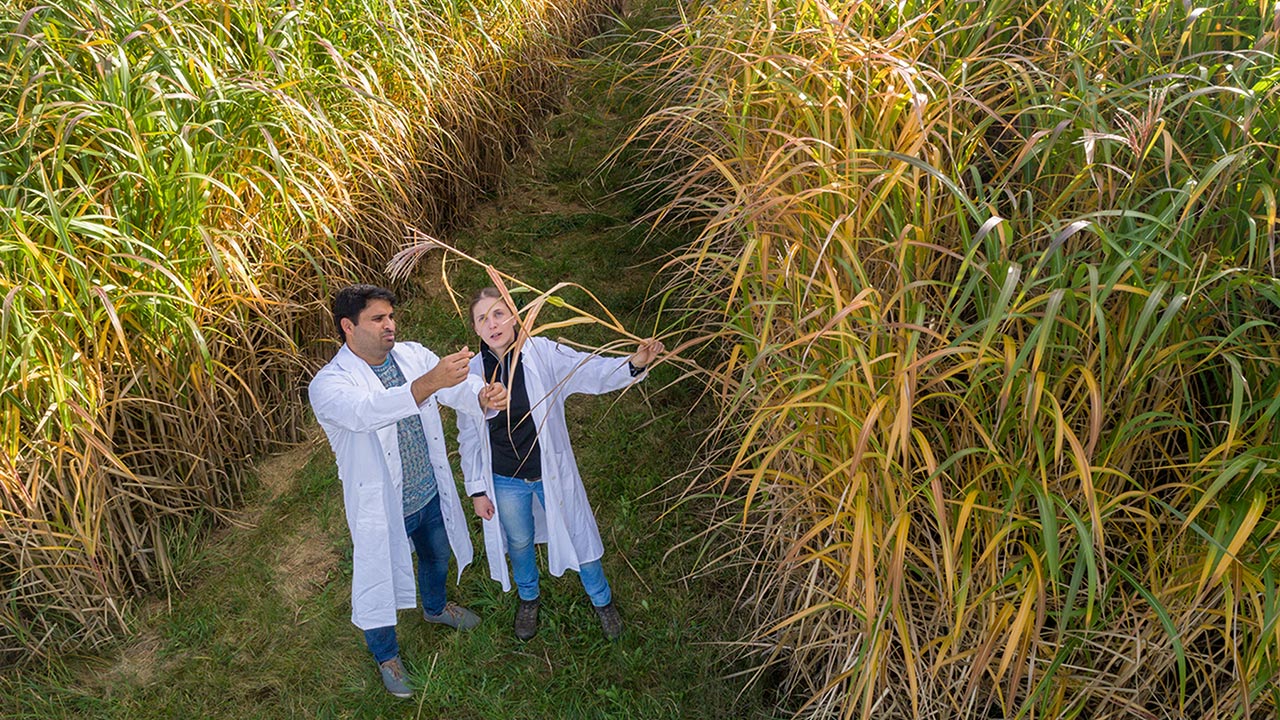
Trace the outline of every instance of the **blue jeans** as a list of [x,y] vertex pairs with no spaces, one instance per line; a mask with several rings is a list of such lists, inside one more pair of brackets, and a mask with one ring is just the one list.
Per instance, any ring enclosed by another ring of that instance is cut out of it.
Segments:
[[[441,512],[439,493],[420,510],[404,518],[405,530],[417,555],[417,583],[424,610],[427,614],[438,615],[443,612],[446,602],[446,583],[451,548]],[[398,645],[394,625],[364,631],[367,645],[379,663],[398,656]]]
[[[539,574],[537,566],[534,538],[535,533],[532,500],[536,493],[539,503],[546,507],[543,481],[531,481],[494,474],[495,502],[507,544],[507,552],[518,594],[522,600],[533,600],[539,598]],[[603,571],[601,560],[580,564],[578,572],[581,582],[593,605],[599,607],[611,603],[611,591]]]

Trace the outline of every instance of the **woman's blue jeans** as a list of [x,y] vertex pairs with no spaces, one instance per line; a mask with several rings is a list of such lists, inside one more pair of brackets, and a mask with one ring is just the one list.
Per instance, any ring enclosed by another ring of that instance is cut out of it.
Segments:
[[[446,583],[451,548],[441,512],[439,493],[420,510],[404,518],[405,530],[417,555],[417,583],[424,610],[427,614],[438,615],[443,612],[446,602]],[[364,631],[366,642],[379,664],[398,655],[398,645],[394,625]]]
[[[537,566],[534,538],[535,533],[532,501],[535,494],[545,508],[545,496],[542,480],[531,481],[494,474],[495,502],[507,544],[507,552],[518,594],[522,600],[533,600],[539,598],[539,574]],[[581,582],[593,605],[599,607],[611,603],[611,590],[604,574],[601,562],[597,559],[580,565],[578,572]]]

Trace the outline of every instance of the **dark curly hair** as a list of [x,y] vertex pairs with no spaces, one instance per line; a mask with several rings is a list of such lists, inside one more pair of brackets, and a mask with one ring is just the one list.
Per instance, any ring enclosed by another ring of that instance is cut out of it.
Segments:
[[345,342],[346,336],[341,324],[343,318],[349,319],[354,323],[358,323],[359,314],[364,310],[370,300],[384,300],[394,307],[397,301],[395,294],[386,288],[367,284],[357,284],[343,288],[335,295],[332,305],[333,321],[339,337]]

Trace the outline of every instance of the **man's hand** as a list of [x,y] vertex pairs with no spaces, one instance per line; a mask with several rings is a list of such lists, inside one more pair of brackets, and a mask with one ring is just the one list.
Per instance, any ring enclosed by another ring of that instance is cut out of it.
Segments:
[[664,344],[659,340],[651,338],[642,342],[639,349],[630,357],[630,362],[634,367],[642,369],[648,367],[665,349]]
[[480,392],[478,397],[481,408],[487,412],[491,410],[496,411],[501,411],[507,409],[509,400],[508,394],[506,389],[500,382],[493,382],[483,387]]
[[483,496],[473,497],[473,507],[477,516],[485,520],[491,520],[495,513],[495,509],[493,504],[487,496]]
[[468,364],[474,353],[465,348],[452,354],[442,357],[432,369],[415,380],[411,387],[415,401],[419,404],[423,403],[429,396],[442,389],[454,386],[466,379],[469,371]]
[[474,353],[465,348],[452,354],[442,357],[435,367],[426,374],[429,384],[433,385],[437,390],[454,386],[462,382],[467,377],[469,369],[468,364]]

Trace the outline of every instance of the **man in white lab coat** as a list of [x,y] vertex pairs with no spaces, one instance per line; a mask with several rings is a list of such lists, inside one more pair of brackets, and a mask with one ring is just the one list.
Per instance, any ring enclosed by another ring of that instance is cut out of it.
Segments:
[[418,343],[395,341],[394,293],[373,285],[355,285],[339,290],[332,305],[335,326],[344,343],[332,360],[319,371],[308,387],[312,408],[335,453],[353,547],[352,622],[364,632],[367,645],[377,661],[386,690],[400,698],[413,695],[399,653],[395,630],[397,610],[416,607],[410,542],[418,556],[417,582],[426,621],[467,631],[480,621],[473,612],[445,599],[445,589],[450,551],[456,559],[459,576],[474,557],[467,526],[447,456],[437,403],[445,403],[460,414],[482,418],[506,407],[506,391],[499,385],[485,386],[480,377],[467,373],[471,351],[464,350],[441,358]]

